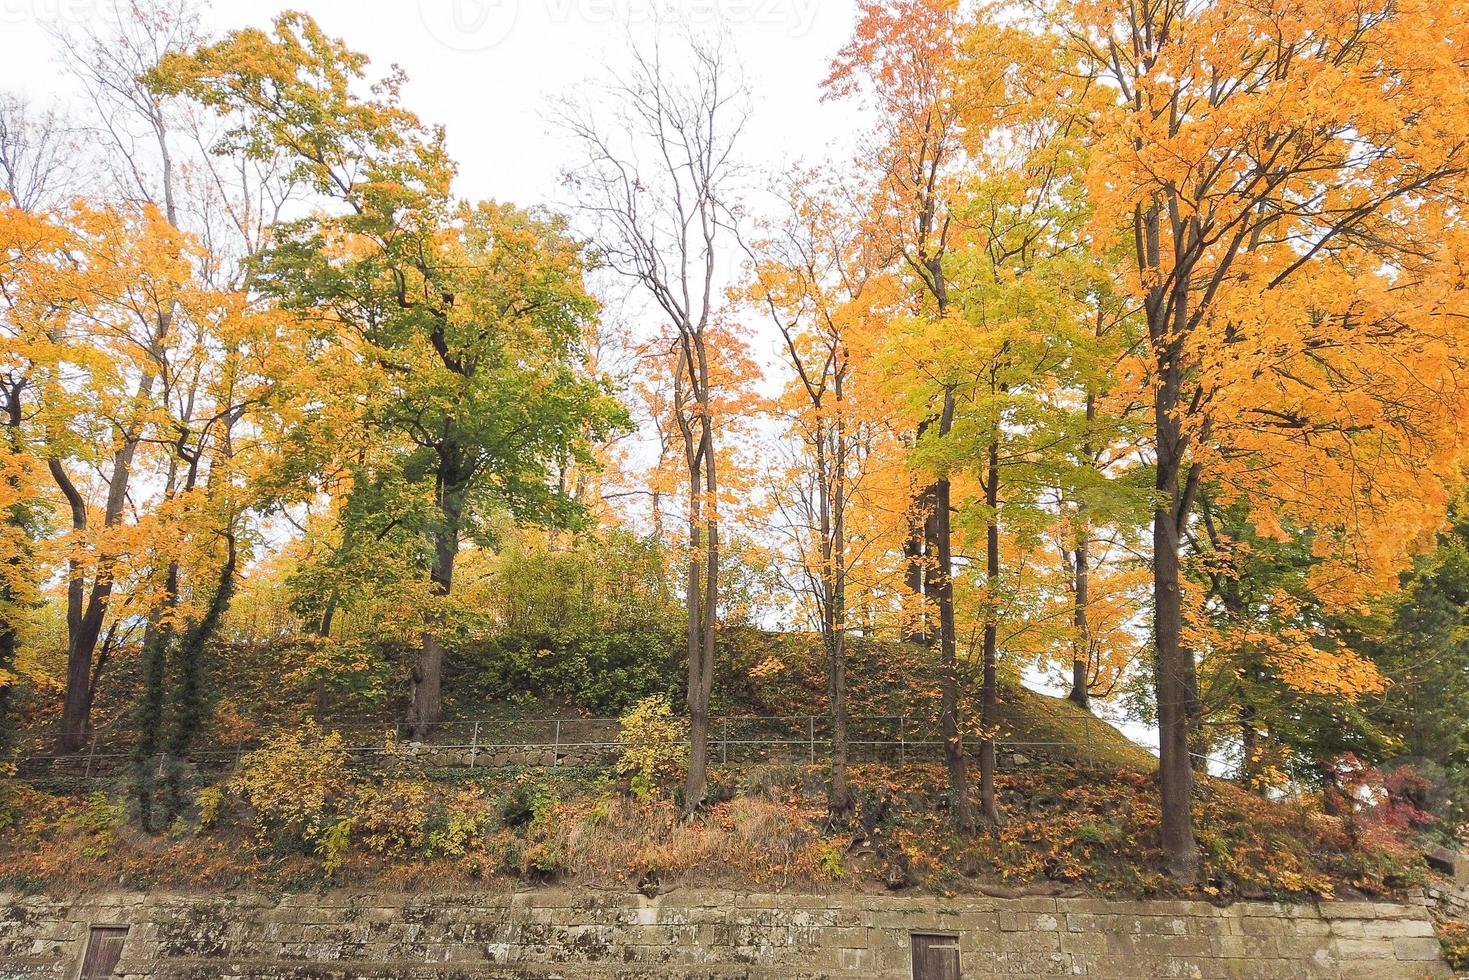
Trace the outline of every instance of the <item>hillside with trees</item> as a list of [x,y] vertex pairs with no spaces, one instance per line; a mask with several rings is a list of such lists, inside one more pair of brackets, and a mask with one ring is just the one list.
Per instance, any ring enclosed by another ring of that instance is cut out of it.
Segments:
[[80,95],[51,107],[0,94],[0,508],[0,884],[128,880],[137,885],[471,880],[758,881],[1002,894],[1067,889],[1215,897],[1387,895],[1430,879],[1423,853],[1469,838],[1469,526],[1464,450],[1469,408],[1469,12],[1464,3],[1365,6],[1318,2],[860,0],[848,43],[829,53],[823,104],[860,128],[858,153],[780,166],[747,151],[754,101],[732,41],[689,33],[630,48],[626,62],[544,110],[564,151],[565,202],[466,199],[450,140],[396,66],[375,63],[301,12],[208,35],[187,0],[132,0],[108,18],[56,31],[56,58]]

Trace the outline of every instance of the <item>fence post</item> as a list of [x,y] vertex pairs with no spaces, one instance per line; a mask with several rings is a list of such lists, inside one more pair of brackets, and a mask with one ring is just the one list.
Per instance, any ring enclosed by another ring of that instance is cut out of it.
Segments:
[[813,765],[816,760],[815,745],[814,716],[808,716],[808,735],[810,751],[810,761]]
[[906,716],[900,716],[899,723],[900,765],[906,765],[906,745],[905,740],[906,720]]
[[728,720],[726,717],[722,722],[721,753],[721,764],[727,764],[728,732]]
[[559,766],[559,748],[560,742],[561,720],[557,719],[555,723],[553,758],[552,766]]
[[88,756],[84,771],[84,779],[90,778],[91,770],[96,748],[97,738],[97,733],[94,731]]
[[478,735],[479,737],[481,721],[476,720],[474,724],[470,757],[470,769],[476,768],[477,757]]

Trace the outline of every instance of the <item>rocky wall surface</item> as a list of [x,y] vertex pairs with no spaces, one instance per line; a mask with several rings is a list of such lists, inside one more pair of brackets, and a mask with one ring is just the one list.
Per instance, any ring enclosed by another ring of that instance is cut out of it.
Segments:
[[78,977],[90,933],[98,927],[128,927],[113,975],[126,978],[569,978],[910,978],[914,933],[956,937],[963,978],[1078,976],[1109,978],[1409,978],[1448,976],[1425,906],[1333,901],[1308,906],[1242,902],[1225,908],[1185,901],[1122,902],[1085,898],[940,898],[881,894],[817,895],[678,890],[650,899],[633,892],[545,888],[503,893],[408,895],[343,891],[281,895],[92,894],[73,897],[0,893],[0,980]]

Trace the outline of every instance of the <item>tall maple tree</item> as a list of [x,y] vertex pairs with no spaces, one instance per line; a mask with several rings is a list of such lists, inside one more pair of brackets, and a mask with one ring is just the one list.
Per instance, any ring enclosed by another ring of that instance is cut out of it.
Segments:
[[[918,289],[910,302],[917,314],[941,322],[949,315],[950,298],[952,210],[964,159],[961,112],[957,97],[959,48],[972,20],[948,0],[863,0],[851,41],[839,52],[824,83],[829,97],[862,97],[878,109],[877,144],[871,152],[878,171],[869,227],[882,249],[896,256]],[[958,657],[954,603],[952,537],[952,486],[947,470],[922,473],[923,483],[912,499],[910,537],[905,549],[909,592],[922,597],[920,627],[906,630],[911,638],[925,644],[938,641],[941,697],[940,720],[952,818],[960,829],[974,828],[961,719],[962,672]],[[932,402],[913,422],[913,443],[949,435],[955,409],[953,387],[941,385]],[[927,616],[930,605],[938,622],[934,631]]]
[[1244,499],[1257,526],[1269,529],[1275,512],[1316,529],[1316,549],[1332,558],[1338,594],[1384,582],[1408,545],[1441,521],[1464,404],[1452,367],[1463,358],[1463,199],[1469,167],[1469,18],[1462,4],[1352,6],[1296,0],[1281,3],[1081,0],[1048,7],[1049,26],[1065,46],[1070,76],[1103,87],[1112,99],[1093,116],[1090,182],[1098,247],[1127,243],[1128,290],[1142,305],[1147,337],[1138,365],[1150,411],[1157,505],[1153,517],[1153,633],[1161,755],[1164,847],[1176,878],[1193,882],[1200,867],[1193,834],[1190,718],[1197,687],[1194,651],[1187,646],[1181,551],[1202,488],[1214,487],[1220,500]]

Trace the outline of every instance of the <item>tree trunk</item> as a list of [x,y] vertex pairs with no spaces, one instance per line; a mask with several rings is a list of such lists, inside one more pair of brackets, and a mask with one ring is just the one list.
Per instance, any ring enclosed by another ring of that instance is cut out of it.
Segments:
[[145,831],[153,831],[154,788],[156,776],[154,761],[162,745],[161,735],[164,718],[166,668],[168,651],[172,643],[174,632],[170,616],[178,600],[180,568],[177,562],[170,562],[165,576],[163,601],[152,611],[145,632],[141,655],[142,691],[138,711],[139,738],[133,749],[134,779],[134,796],[138,810],[139,823]]
[[[411,675],[411,692],[406,725],[410,738],[422,740],[430,736],[443,721],[442,690],[443,645],[438,633],[444,622],[442,612],[429,612],[422,635],[419,656]],[[441,495],[439,523],[434,532],[435,553],[430,575],[433,594],[439,598],[451,595],[455,562],[458,550],[463,513],[462,489],[446,480]]]
[[[928,602],[933,600],[931,585],[934,575],[931,560],[934,552],[935,534],[933,519],[935,487],[931,484],[920,489],[913,500],[907,537],[904,542],[904,565],[905,585],[911,596],[915,597],[917,609],[913,617],[903,616],[900,626],[900,636],[904,640],[928,647],[932,646],[935,637],[929,626]],[[916,440],[921,440],[931,423],[925,420],[917,425]]]
[[1177,419],[1178,387],[1176,366],[1166,365],[1155,395],[1157,505],[1153,516],[1156,691],[1160,748],[1160,781],[1162,809],[1162,842],[1171,875],[1181,883],[1192,884],[1198,880],[1199,860],[1192,824],[1193,771],[1190,762],[1188,705],[1190,697],[1186,651],[1182,641],[1182,599],[1178,539],[1184,504],[1180,486],[1180,461],[1181,432]]
[[227,611],[234,592],[237,551],[234,532],[226,531],[226,558],[219,572],[215,590],[204,616],[185,633],[178,644],[179,692],[174,727],[167,747],[168,765],[165,791],[166,819],[170,822],[182,813],[185,807],[182,767],[195,738],[204,725],[206,714],[203,688],[205,652]]
[[[329,692],[326,677],[319,672],[315,683],[313,716],[318,724],[324,722],[329,705]],[[336,597],[334,593],[327,599],[317,627],[317,639],[324,643],[329,642],[337,604]]]
[[848,723],[846,699],[845,588],[844,533],[840,507],[838,508],[834,529],[835,551],[832,578],[831,621],[828,628],[829,667],[828,674],[828,692],[831,713],[830,780],[828,807],[829,820],[835,826],[845,825],[855,808],[848,777]]
[[929,625],[928,603],[932,601],[931,585],[934,575],[931,565],[931,546],[934,540],[932,517],[935,489],[930,485],[921,489],[913,501],[914,513],[908,535],[904,543],[905,585],[911,596],[915,597],[916,610],[912,616],[904,616],[901,623],[901,639],[929,648],[933,645],[934,635]]
[[845,695],[845,643],[844,630],[839,630],[832,635],[828,684],[828,692],[831,705],[832,727],[830,753],[830,783],[828,805],[829,820],[833,826],[844,826],[854,810],[854,803],[848,776],[848,722]]
[[708,707],[702,696],[704,690],[702,612],[703,579],[706,575],[703,536],[695,518],[691,521],[690,538],[694,552],[689,561],[687,576],[687,619],[686,640],[688,661],[686,703],[690,718],[690,756],[684,791],[684,815],[692,815],[702,808],[707,795],[707,743],[709,727]]
[[1251,705],[1247,704],[1240,709],[1239,722],[1242,755],[1239,781],[1244,788],[1251,789],[1255,786],[1259,773],[1258,756],[1259,752],[1257,731],[1253,722],[1255,711]]
[[690,714],[690,761],[685,785],[683,810],[685,818],[691,818],[703,810],[707,801],[709,709],[712,692],[718,592],[718,526],[716,505],[718,482],[713,450],[713,435],[706,375],[702,359],[698,365],[700,415],[698,448],[690,454],[690,528],[691,554],[688,577],[688,648],[689,662],[687,702]]
[[[89,688],[93,661],[108,609],[113,585],[113,558],[105,554],[99,556],[91,590],[83,609],[84,583],[79,565],[72,563],[68,585],[68,651],[62,713],[57,742],[58,753],[70,753],[80,750],[85,743],[89,724]],[[114,453],[103,515],[103,527],[109,529],[119,525],[124,515],[132,466],[140,436],[134,433],[123,433],[123,440]],[[47,467],[69,505],[74,531],[86,531],[88,524],[85,503],[59,458],[50,457]],[[145,371],[136,388],[134,403],[139,406],[153,393],[154,376]],[[155,356],[173,321],[170,312],[161,315],[154,348]]]
[[983,639],[982,690],[980,764],[980,797],[983,819],[991,831],[1003,826],[1004,820],[997,803],[995,784],[995,744],[999,723],[997,661],[997,611],[994,606],[994,591],[998,585],[1001,573],[999,541],[999,442],[997,434],[990,442],[987,455],[986,501],[989,511],[986,527],[986,581],[989,589],[991,606],[986,616]]
[[1088,631],[1088,613],[1090,564],[1089,559],[1090,536],[1082,530],[1077,543],[1074,565],[1074,609],[1073,622],[1075,633],[1073,657],[1072,682],[1069,699],[1078,706],[1090,711],[1090,649]]
[[1190,763],[1198,774],[1207,774],[1210,749],[1209,734],[1203,724],[1202,702],[1197,662],[1192,649],[1186,645],[1181,648],[1182,667],[1186,693],[1185,712],[1190,753]]
[[[8,679],[15,664],[18,649],[17,631],[7,622],[0,626],[0,673]],[[13,681],[0,679],[0,755],[7,749],[14,733],[14,726],[8,723],[9,706],[13,688]],[[7,605],[14,600],[9,589],[5,589],[2,599]]]
[[[961,720],[962,679],[958,662],[952,572],[951,525],[951,492],[949,479],[944,476],[934,482],[934,504],[929,522],[936,557],[930,583],[939,614],[940,676],[940,724],[949,791],[951,823],[961,833],[972,833],[977,827],[969,795],[969,786]],[[945,390],[939,437],[947,436],[955,408],[952,391]]]
[[[1068,699],[1085,710],[1090,710],[1090,684],[1091,650],[1088,613],[1090,568],[1090,529],[1087,525],[1085,500],[1078,503],[1076,517],[1078,527],[1075,549],[1073,588],[1074,600],[1073,624],[1074,628],[1072,684]],[[1088,391],[1085,410],[1089,433],[1096,414],[1096,396]],[[1083,458],[1087,466],[1096,466],[1096,461],[1089,437],[1082,446]]]
[[[18,654],[18,633],[16,627],[16,591],[8,582],[20,582],[31,557],[31,538],[22,504],[17,503],[8,508],[5,521],[18,540],[16,548],[7,559],[9,574],[0,585],[0,635],[0,677],[11,678]],[[20,427],[24,418],[22,402],[24,381],[15,381],[5,393],[6,434],[9,452],[18,454],[22,449]],[[7,720],[13,689],[13,680],[0,680],[0,755],[7,750],[14,734],[14,726]],[[20,477],[13,473],[8,479],[12,493],[21,490]]]
[[[830,425],[817,418],[815,441],[817,468],[818,518],[822,567],[818,582],[822,633],[828,661],[828,697],[831,720],[831,735],[829,759],[828,820],[832,827],[846,826],[854,808],[848,778],[848,740],[845,695],[845,633],[846,629],[845,584],[846,560],[844,519],[846,499],[846,432],[842,417],[842,378],[837,374],[834,391],[839,413]],[[818,413],[823,409],[818,397],[812,404]]]

